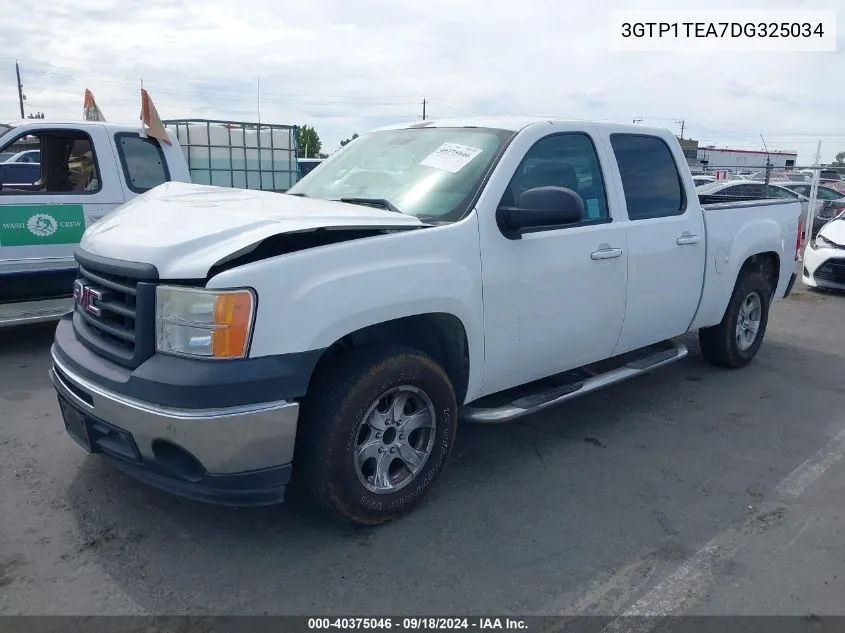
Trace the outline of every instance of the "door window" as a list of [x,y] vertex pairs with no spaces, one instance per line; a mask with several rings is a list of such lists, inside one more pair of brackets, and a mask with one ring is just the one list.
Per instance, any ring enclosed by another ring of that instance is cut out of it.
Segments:
[[562,133],[548,136],[536,142],[529,150],[516,170],[502,199],[501,206],[515,206],[523,192],[531,188],[552,186],[570,189],[579,195],[584,202],[586,216],[585,222],[595,222],[610,221],[604,182],[595,147],[590,137],[583,133]]
[[833,189],[818,187],[817,198],[825,201],[842,199],[845,195],[845,193],[841,193]]
[[785,188],[776,186],[769,185],[767,188],[767,197],[774,198],[784,198],[795,199],[798,197],[796,193]]
[[626,134],[611,134],[610,139],[619,169],[628,212],[629,220],[637,220],[682,215],[686,208],[686,202],[681,177],[672,154],[667,144],[660,138],[646,135]]
[[0,148],[0,152],[19,152],[38,149],[40,162],[0,163],[0,194],[12,195],[67,194],[96,194],[101,188],[97,159],[90,137],[80,130],[46,130],[34,135],[21,136],[5,147]]

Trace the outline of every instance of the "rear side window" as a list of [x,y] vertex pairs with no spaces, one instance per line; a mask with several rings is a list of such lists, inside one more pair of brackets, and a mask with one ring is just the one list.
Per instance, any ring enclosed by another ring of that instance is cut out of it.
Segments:
[[629,134],[611,134],[610,140],[619,168],[628,212],[629,220],[637,220],[682,215],[687,207],[680,174],[668,145],[661,139],[653,136]]
[[722,195],[731,196],[737,196],[761,198],[766,197],[764,184],[759,184],[749,183],[726,187],[721,193]]
[[169,180],[170,176],[162,150],[157,141],[150,138],[142,138],[136,134],[126,133],[116,134],[115,140],[126,183],[130,190],[136,193],[142,193]]
[[767,189],[767,197],[774,198],[789,198],[793,199],[798,197],[796,193],[785,188],[778,187],[769,185]]

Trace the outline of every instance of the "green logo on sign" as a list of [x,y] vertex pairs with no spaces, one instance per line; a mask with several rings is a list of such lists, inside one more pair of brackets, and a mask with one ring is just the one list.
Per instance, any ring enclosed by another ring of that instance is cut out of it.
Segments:
[[85,219],[82,205],[48,205],[20,205],[0,206],[0,246],[20,246],[54,244],[78,244],[85,230]]

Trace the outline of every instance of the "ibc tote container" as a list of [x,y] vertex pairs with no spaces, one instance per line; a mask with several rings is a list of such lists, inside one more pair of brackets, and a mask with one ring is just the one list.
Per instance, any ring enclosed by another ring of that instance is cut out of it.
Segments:
[[183,150],[193,182],[197,184],[283,192],[293,186],[298,178],[296,127],[287,125],[195,119],[164,120],[165,127],[173,130]]

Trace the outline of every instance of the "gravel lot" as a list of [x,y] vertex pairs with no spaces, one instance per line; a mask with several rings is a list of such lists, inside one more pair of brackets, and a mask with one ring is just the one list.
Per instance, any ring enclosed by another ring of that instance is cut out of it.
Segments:
[[[827,475],[843,470],[836,438],[845,430],[845,338],[842,334],[845,296],[806,291],[799,282],[793,295],[773,312],[766,341],[753,365],[737,372],[712,368],[700,356],[695,337],[687,337],[690,356],[676,365],[507,426],[463,426],[447,473],[426,505],[400,522],[372,530],[329,523],[294,496],[284,506],[254,510],[221,509],[181,500],[150,489],[115,471],[103,458],[85,455],[65,433],[47,374],[53,325],[0,332],[0,614],[314,614],[489,614],[616,613],[667,586],[687,590],[684,609],[706,594],[708,585],[677,577],[712,539],[742,532],[753,546],[782,523],[788,526],[823,502],[828,513],[842,509],[842,496],[809,495],[792,499],[782,492],[791,473],[826,444],[832,453],[822,459]],[[755,586],[755,565],[723,557],[721,566],[707,568],[713,582]],[[837,545],[812,564],[845,569],[841,533]],[[759,599],[763,612],[804,613],[805,605]],[[727,609],[739,609],[735,602],[709,602],[707,613]],[[832,530],[807,530],[817,539],[833,538]],[[743,556],[753,558],[755,547],[739,546]],[[800,472],[791,479],[813,483]]]

